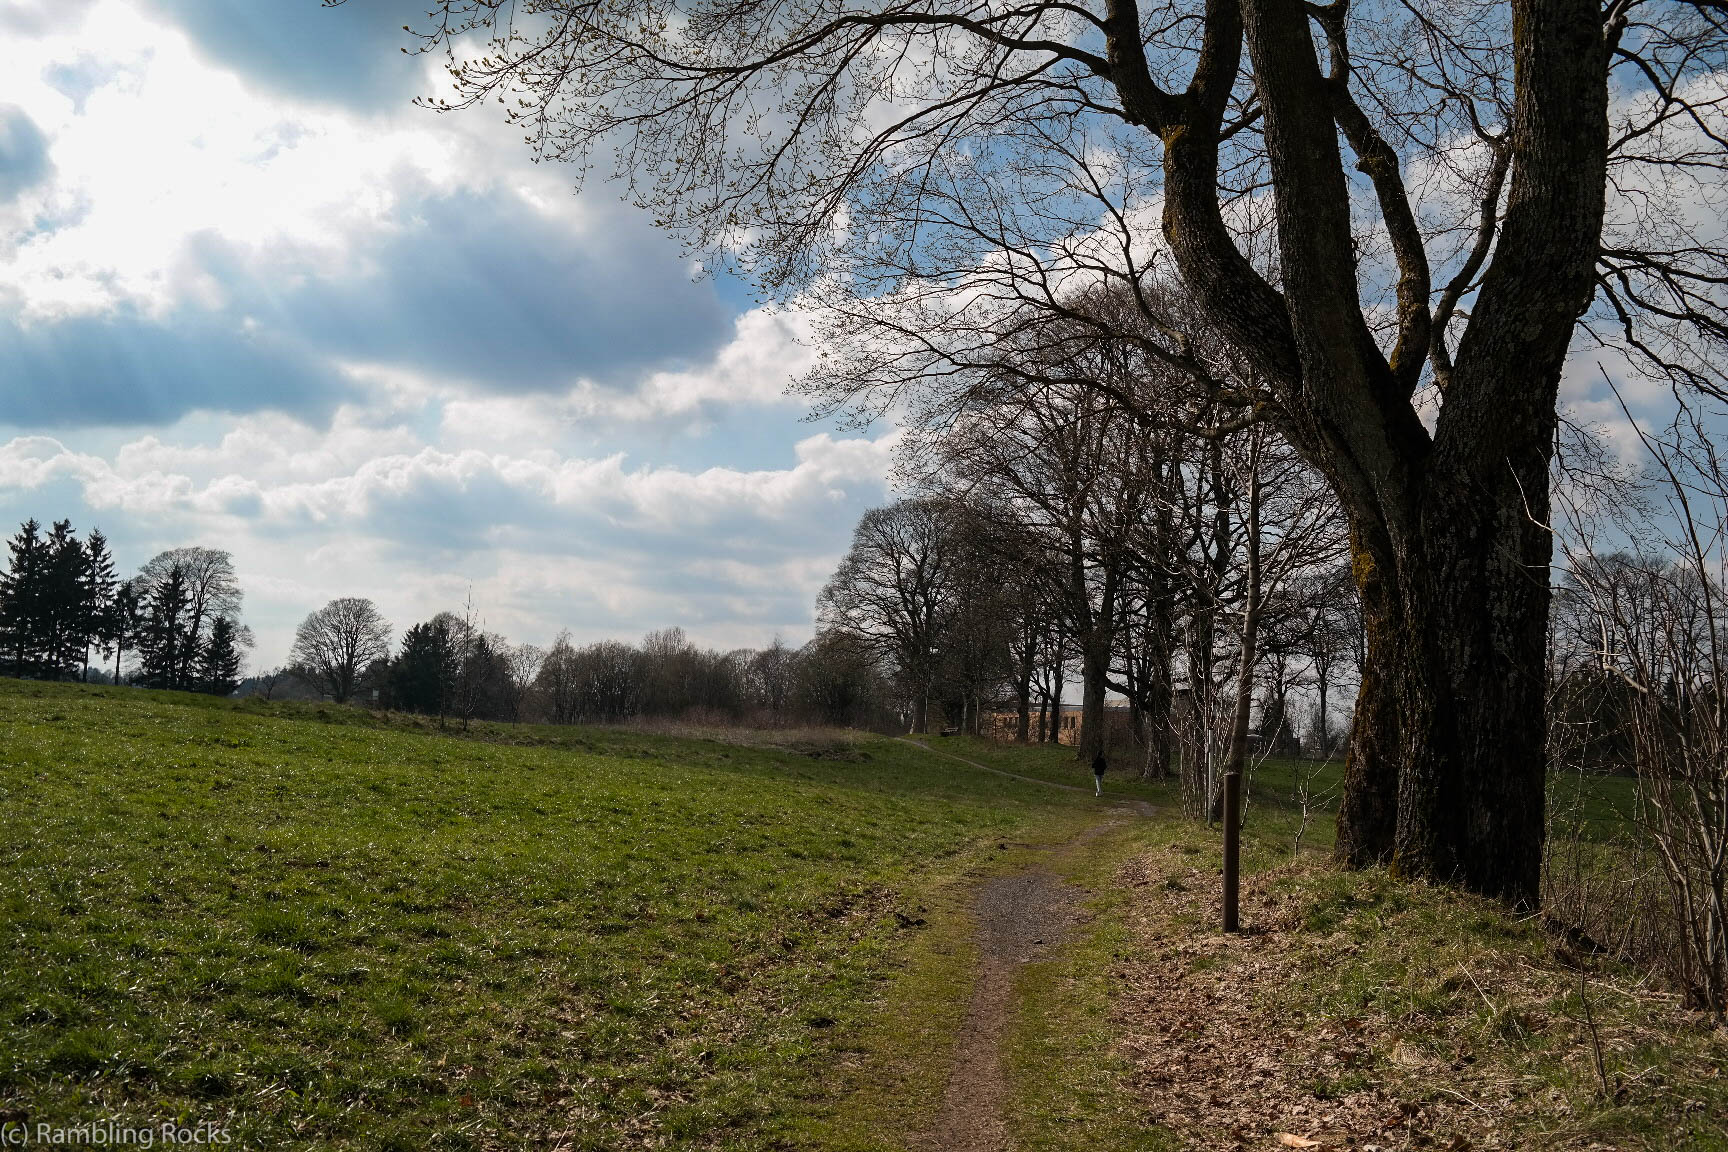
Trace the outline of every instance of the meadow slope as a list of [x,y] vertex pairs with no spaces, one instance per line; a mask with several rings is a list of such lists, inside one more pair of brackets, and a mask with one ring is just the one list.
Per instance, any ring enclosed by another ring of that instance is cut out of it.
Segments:
[[[213,1122],[241,1148],[688,1149],[927,1152],[979,1066],[1000,1084],[989,1120],[1021,1152],[1254,1148],[1728,1149],[1728,1033],[1690,1010],[1650,972],[1457,892],[1329,866],[1330,815],[1297,802],[1326,792],[1336,769],[1271,762],[1257,772],[1244,840],[1244,934],[1218,933],[1218,830],[1188,819],[1169,785],[1109,776],[1103,803],[1070,749],[1004,747],[956,737],[913,743],[845,733],[653,732],[480,725],[463,735],[411,716],[0,679],[0,1124]],[[1609,837],[1629,793],[1625,781],[1597,780],[1555,814]],[[1012,886],[1055,895],[1045,922],[991,926]],[[987,1019],[999,1060],[959,1050]],[[979,1016],[985,970],[996,963],[995,1016]],[[1020,951],[991,952],[1004,931]]]
[[986,774],[889,740],[822,738],[779,749],[611,731],[491,730],[468,740],[413,730],[349,709],[274,706],[143,691],[0,681],[0,1035],[0,1119],[31,1123],[182,1116],[222,1122],[243,1147],[772,1146],[868,1004],[908,913],[896,903],[910,881],[964,868],[968,852],[1078,818],[1080,798]]

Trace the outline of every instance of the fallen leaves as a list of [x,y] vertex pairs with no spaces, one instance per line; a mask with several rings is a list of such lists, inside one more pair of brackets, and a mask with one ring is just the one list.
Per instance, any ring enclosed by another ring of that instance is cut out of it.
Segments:
[[[1243,892],[1243,916],[1251,931],[1231,938],[1199,926],[1217,922],[1217,879],[1174,852],[1150,855],[1130,864],[1120,882],[1143,881],[1162,890],[1156,899],[1137,900],[1129,914],[1137,944],[1118,964],[1121,992],[1115,1007],[1149,1112],[1189,1150],[1264,1147],[1354,1149],[1443,1146],[1456,1135],[1481,1148],[1511,1147],[1494,1126],[1498,1116],[1435,1091],[1430,1075],[1443,1070],[1450,1082],[1464,1080],[1401,1034],[1402,1023],[1361,1009],[1330,1017],[1305,1008],[1301,990],[1358,951],[1358,944],[1302,931],[1304,908],[1267,874],[1251,878]],[[1402,1042],[1410,1067],[1393,1056]]]

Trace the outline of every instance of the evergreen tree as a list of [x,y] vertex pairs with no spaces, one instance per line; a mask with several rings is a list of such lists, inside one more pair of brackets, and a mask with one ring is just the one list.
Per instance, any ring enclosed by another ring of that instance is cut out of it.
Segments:
[[46,559],[39,625],[40,662],[37,674],[52,679],[71,678],[79,672],[86,647],[87,587],[88,553],[77,537],[69,520],[54,521],[46,542]]
[[47,533],[31,518],[7,544],[8,562],[0,574],[0,673],[33,678],[88,678],[92,650],[113,654],[115,683],[120,682],[124,657],[129,648],[141,654],[138,682],[153,687],[231,692],[250,633],[236,621],[241,595],[228,553],[204,548],[179,548],[157,555],[134,580],[119,582],[105,535],[94,529],[80,542],[69,520],[55,521]]
[[0,575],[0,652],[4,653],[5,667],[11,675],[21,677],[38,675],[41,662],[42,640],[41,614],[46,594],[45,584],[47,560],[46,545],[40,534],[40,523],[33,518],[21,525],[20,531],[8,543],[9,561],[6,572]]
[[88,679],[90,650],[94,646],[100,651],[113,629],[111,618],[115,609],[117,579],[113,558],[104,535],[99,529],[91,529],[86,539],[81,628],[82,638],[81,678]]
[[232,618],[219,615],[212,625],[209,639],[198,657],[196,690],[214,695],[230,696],[237,689],[241,671],[241,655],[239,649],[244,637]]
[[185,688],[189,678],[184,671],[196,658],[185,655],[183,647],[196,639],[187,635],[187,620],[191,610],[186,572],[176,565],[168,567],[148,590],[141,608],[142,622],[135,639],[141,658],[139,680],[148,687],[167,689]]
[[443,717],[448,711],[451,701],[455,655],[449,630],[441,618],[412,626],[404,635],[401,650],[390,669],[390,686],[393,703],[398,709]]

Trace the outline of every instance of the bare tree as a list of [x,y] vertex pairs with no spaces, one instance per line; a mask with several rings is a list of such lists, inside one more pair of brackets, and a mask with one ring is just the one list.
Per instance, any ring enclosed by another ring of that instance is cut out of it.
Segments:
[[495,635],[489,638],[492,648],[501,658],[505,675],[507,719],[519,723],[523,717],[524,707],[548,656],[546,650],[531,644],[513,644],[505,637]]
[[462,613],[440,612],[433,620],[442,627],[447,638],[450,680],[448,698],[465,732],[481,709],[489,668],[494,656],[484,629],[484,621],[476,607],[471,587],[465,595]]
[[776,726],[784,723],[795,685],[796,665],[796,653],[784,644],[780,637],[776,636],[768,647],[753,654],[749,661],[749,674],[761,705],[767,712],[771,723]]
[[1103,748],[1106,701],[1135,539],[1152,505],[1152,487],[1159,480],[1158,457],[1144,431],[1130,421],[1112,419],[1116,401],[1098,382],[1112,366],[1094,363],[1035,390],[984,388],[960,401],[942,429],[916,448],[926,488],[962,493],[1018,526],[1019,565],[1049,587],[1049,605],[1059,613],[1080,657],[1082,693],[1081,737],[1076,754],[1088,762]]
[[[802,711],[817,723],[860,728],[891,717],[886,704],[890,690],[875,648],[860,637],[838,630],[823,630],[798,652],[796,697]],[[902,712],[897,719],[903,731],[909,713]]]
[[217,618],[238,619],[243,596],[229,552],[198,546],[173,548],[158,554],[145,564],[132,584],[140,605],[158,593],[170,580],[177,581],[185,601],[175,629],[173,668],[162,670],[173,684],[191,684],[195,678],[195,664],[208,639],[213,624]]
[[346,597],[334,599],[307,616],[298,627],[290,656],[298,676],[337,703],[346,703],[354,694],[362,674],[373,662],[389,658],[391,629],[371,599]]
[[1293,644],[1307,660],[1316,698],[1315,720],[1312,729],[1312,754],[1323,760],[1331,758],[1338,744],[1332,722],[1331,700],[1334,687],[1339,684],[1360,630],[1356,592],[1347,567],[1337,566],[1308,574],[1296,595],[1301,619]]
[[948,631],[958,611],[960,562],[957,516],[949,501],[930,498],[905,500],[867,512],[856,527],[851,548],[821,594],[818,607],[823,626],[855,637],[895,665],[906,686],[911,706],[911,732],[927,733],[929,706]]
[[1678,977],[1699,1006],[1720,1018],[1728,1013],[1728,467],[1720,456],[1715,431],[1722,414],[1705,417],[1685,403],[1665,434],[1650,434],[1633,424],[1652,461],[1653,486],[1662,498],[1656,515],[1625,528],[1641,554],[1604,551],[1586,526],[1574,521],[1567,552],[1570,581],[1584,625],[1576,636],[1597,668],[1625,685],[1615,710],[1629,740],[1648,832],[1672,893],[1672,916],[1681,950]]
[[571,645],[568,631],[561,631],[545,655],[536,678],[536,686],[544,699],[547,712],[552,723],[561,725],[574,723],[578,717],[581,692],[579,660],[575,648]]
[[1227,457],[1232,505],[1241,527],[1241,558],[1236,613],[1239,618],[1232,691],[1228,698],[1228,725],[1221,772],[1209,783],[1212,810],[1216,816],[1221,798],[1219,783],[1223,774],[1244,772],[1248,766],[1251,714],[1263,662],[1260,646],[1265,619],[1289,587],[1316,570],[1336,562],[1345,545],[1343,524],[1336,505],[1326,497],[1319,478],[1265,426],[1255,426],[1236,436]]
[[272,700],[277,689],[294,676],[289,668],[278,667],[261,671],[252,678],[253,689],[250,694],[267,701]]

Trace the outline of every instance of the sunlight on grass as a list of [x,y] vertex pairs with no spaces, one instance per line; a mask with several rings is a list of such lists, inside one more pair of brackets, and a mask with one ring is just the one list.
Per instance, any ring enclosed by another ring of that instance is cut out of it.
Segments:
[[513,743],[440,737],[346,709],[245,705],[164,693],[0,682],[0,902],[8,943],[0,974],[1,1088],[9,1119],[64,1122],[183,1114],[223,1118],[238,1141],[275,1147],[482,1147],[543,1139],[593,1149],[655,1134],[694,1146],[765,1147],[798,1086],[818,1083],[833,1040],[853,1026],[883,974],[899,889],[981,839],[1025,828],[1065,796],[931,759],[909,746],[871,738],[844,756],[616,731],[516,730]]

